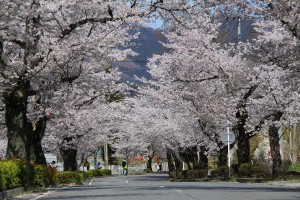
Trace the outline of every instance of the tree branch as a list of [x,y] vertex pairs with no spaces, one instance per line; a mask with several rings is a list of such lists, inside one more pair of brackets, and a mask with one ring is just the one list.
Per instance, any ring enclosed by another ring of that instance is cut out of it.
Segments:
[[189,83],[198,82],[202,82],[210,80],[217,79],[220,77],[216,75],[214,75],[214,76],[201,79],[193,80],[185,80],[177,78],[173,81],[171,82],[176,82]]

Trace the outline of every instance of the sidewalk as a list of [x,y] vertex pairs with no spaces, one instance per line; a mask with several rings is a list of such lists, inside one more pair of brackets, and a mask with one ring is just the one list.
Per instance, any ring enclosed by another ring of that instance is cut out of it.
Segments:
[[10,199],[13,200],[36,200],[49,194],[55,191],[60,188],[45,188],[47,189],[37,191],[33,191],[26,193],[24,193],[20,195]]
[[281,186],[285,188],[289,188],[300,189],[300,181],[272,181],[265,183],[271,185]]

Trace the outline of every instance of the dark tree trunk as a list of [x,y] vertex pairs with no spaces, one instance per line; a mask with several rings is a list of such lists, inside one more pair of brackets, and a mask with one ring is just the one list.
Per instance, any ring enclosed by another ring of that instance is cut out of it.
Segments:
[[[198,151],[197,145],[193,147],[190,147],[184,150],[180,151],[180,157],[184,159],[184,160],[187,164],[189,170],[206,169],[208,168],[208,159],[206,155],[205,154],[205,147],[200,147],[200,151]],[[191,162],[192,164],[192,165],[190,164]],[[199,152],[199,156],[198,155]]]
[[279,172],[281,164],[280,149],[279,141],[279,137],[278,132],[279,128],[274,125],[272,125],[269,129],[269,139],[271,154],[272,159],[273,163],[272,168],[272,178],[274,179],[279,177]]
[[202,146],[200,147],[199,156],[199,161],[198,163],[197,161],[198,165],[196,165],[195,169],[199,169],[203,170],[204,169],[208,169],[208,160],[207,155],[205,155],[206,150],[204,146]]
[[45,118],[38,119],[40,120],[34,123],[29,122],[27,123],[28,135],[28,140],[29,158],[32,162],[33,161],[38,164],[45,164],[46,166],[46,159],[43,152],[41,141],[44,135],[46,127],[47,117],[43,117]]
[[[281,158],[280,153],[279,136],[278,132],[280,127],[279,127],[274,124],[272,124],[269,128],[269,140],[271,153],[272,161],[273,161],[272,168],[272,178],[274,179],[278,178],[280,174]],[[279,121],[283,113],[279,112],[274,115],[274,121]]]
[[8,145],[7,146],[7,159],[16,158],[20,158],[29,161],[29,158],[27,144],[27,131],[26,127],[27,123],[27,118],[26,118],[28,91],[30,87],[29,83],[24,84],[20,83],[20,86],[13,89],[13,91],[8,91],[4,95],[6,110],[5,116],[7,128]]
[[[60,152],[62,156],[64,163],[63,168],[64,166],[64,171],[76,171],[77,169],[77,147],[76,147],[73,145],[68,145],[70,146],[66,149],[63,148],[63,146],[60,150]],[[75,139],[72,137],[65,137],[63,143],[68,143],[70,142]]]
[[177,156],[175,152],[171,149],[169,149],[170,153],[170,154],[172,158],[171,160],[173,160],[175,164],[175,170],[178,171],[182,171],[183,167],[183,163],[182,162]]
[[[279,127],[274,124],[272,124],[269,128],[269,139],[271,154],[273,164],[272,167],[272,178],[275,179],[279,177],[280,168],[281,164],[280,148],[279,141],[279,136],[278,132],[280,127]],[[273,116],[273,121],[279,121],[281,117],[284,114],[281,112],[276,112]]]
[[167,154],[168,166],[169,172],[175,171],[175,167],[174,162],[172,155],[172,153],[171,149],[167,148]]
[[240,165],[244,163],[249,163],[250,161],[250,147],[248,134],[246,132],[244,128],[244,125],[239,125],[237,131],[238,129],[238,134],[237,141],[238,145],[237,153],[238,165]]
[[63,168],[64,166],[64,171],[76,171],[77,169],[77,158],[76,160],[77,153],[77,149],[68,149],[66,150],[61,150],[62,156],[64,163]]
[[237,156],[238,160],[238,165],[242,165],[241,164],[250,162],[250,150],[249,139],[250,139],[244,127],[245,127],[246,123],[247,120],[249,115],[247,109],[247,103],[246,103],[249,98],[257,88],[259,86],[257,85],[252,85],[244,95],[237,106],[237,110],[236,114],[237,122],[236,127],[235,127],[238,132],[237,140],[238,144]]
[[219,167],[223,166],[227,166],[228,154],[228,148],[227,146],[223,146],[222,147],[223,143],[218,143],[219,148],[220,148],[218,157],[217,166]]
[[[194,156],[192,151],[192,147],[190,147],[186,149],[180,149],[179,154],[179,155],[185,162],[187,164],[188,170],[192,170],[195,166],[193,160],[194,162],[193,156]],[[190,164],[192,163],[193,165]]]
[[237,155],[238,161],[238,165],[240,165],[244,163],[249,163],[250,161],[250,151],[249,138],[244,127],[246,123],[246,119],[248,118],[248,113],[245,109],[243,105],[237,113],[236,112],[236,117],[238,120],[237,124],[235,128],[238,132],[237,140],[238,144]]
[[31,94],[30,82],[20,80],[11,90],[7,90],[4,94],[4,97],[6,109],[5,116],[7,128],[8,145],[7,146],[7,159],[16,158],[20,158],[32,163],[42,164],[46,164],[46,160],[42,149],[41,142],[42,138],[44,135],[46,125],[47,117],[43,118],[36,122],[35,130],[33,128],[32,123],[28,122],[26,117],[27,109],[27,102],[28,98]]
[[149,172],[152,172],[152,162],[153,156],[148,156],[147,165],[147,170],[149,170]]

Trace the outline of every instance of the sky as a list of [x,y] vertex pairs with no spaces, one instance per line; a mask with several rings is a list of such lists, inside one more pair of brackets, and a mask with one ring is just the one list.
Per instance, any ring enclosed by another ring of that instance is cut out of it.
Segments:
[[163,26],[163,20],[159,18],[158,18],[153,21],[155,22],[150,23],[149,26],[150,27],[154,29],[162,28]]

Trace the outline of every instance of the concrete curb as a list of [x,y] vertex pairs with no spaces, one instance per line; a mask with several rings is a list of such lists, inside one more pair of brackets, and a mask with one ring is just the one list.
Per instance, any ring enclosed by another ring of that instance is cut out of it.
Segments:
[[2,192],[0,192],[0,200],[7,200],[14,197],[22,194],[23,192],[24,194],[24,188],[22,187],[18,188],[14,188],[16,189],[7,190]]

